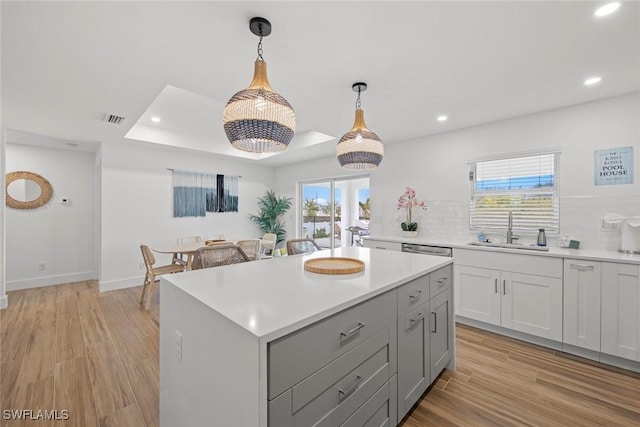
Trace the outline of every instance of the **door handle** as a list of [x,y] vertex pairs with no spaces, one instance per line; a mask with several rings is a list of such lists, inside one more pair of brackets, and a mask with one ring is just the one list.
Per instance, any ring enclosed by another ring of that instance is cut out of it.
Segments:
[[573,264],[573,263],[569,265],[571,269],[575,269],[579,271],[591,271],[595,268],[591,265],[581,264]]
[[506,295],[506,280],[503,280],[503,294]]
[[434,329],[430,332],[434,333],[437,333],[437,314],[435,312],[431,312],[431,314],[433,315],[433,319]]
[[361,329],[366,326],[364,323],[360,322],[358,322],[358,325],[346,332],[340,331],[341,339],[345,339],[351,336]]
[[356,378],[354,380],[349,386],[345,387],[346,391],[341,388],[338,389],[339,395],[339,402],[342,402],[344,400],[356,391],[362,379],[362,377],[361,376],[356,374]]
[[498,291],[498,280],[496,277],[494,286],[495,288],[495,292],[497,295]]

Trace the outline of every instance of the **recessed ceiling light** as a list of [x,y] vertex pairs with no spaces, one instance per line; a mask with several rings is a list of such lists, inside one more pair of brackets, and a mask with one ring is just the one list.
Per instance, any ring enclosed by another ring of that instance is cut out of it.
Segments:
[[617,10],[618,10],[620,6],[620,2],[611,2],[613,3],[608,3],[598,8],[593,14],[597,17],[603,17],[611,14]]
[[159,123],[161,121],[159,117],[153,116],[155,117],[151,117],[151,121],[155,123]]
[[589,86],[594,85],[598,83],[602,80],[602,78],[598,76],[594,76],[589,78],[584,81],[584,85]]
[[440,115],[437,117],[437,121],[442,122],[444,122],[448,120],[448,116],[444,115]]

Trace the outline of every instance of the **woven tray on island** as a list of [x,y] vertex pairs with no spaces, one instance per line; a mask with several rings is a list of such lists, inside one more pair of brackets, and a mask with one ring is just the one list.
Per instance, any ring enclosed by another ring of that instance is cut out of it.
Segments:
[[363,261],[357,259],[342,257],[326,257],[324,258],[318,258],[310,259],[304,262],[304,269],[311,272],[322,274],[336,275],[345,274],[350,274],[364,271],[365,265]]

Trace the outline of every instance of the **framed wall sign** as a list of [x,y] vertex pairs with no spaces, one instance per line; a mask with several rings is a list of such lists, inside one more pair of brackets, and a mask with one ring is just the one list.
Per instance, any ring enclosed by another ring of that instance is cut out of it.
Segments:
[[623,147],[599,150],[594,151],[594,185],[601,185],[630,184],[634,182],[633,153],[633,147]]

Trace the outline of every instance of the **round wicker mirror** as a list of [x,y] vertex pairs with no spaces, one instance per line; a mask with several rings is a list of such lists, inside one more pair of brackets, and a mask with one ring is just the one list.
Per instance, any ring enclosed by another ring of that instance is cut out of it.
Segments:
[[[53,191],[51,184],[43,177],[33,172],[21,171],[14,171],[16,172],[11,172],[6,175],[6,205],[11,208],[18,209],[35,209],[45,205],[51,199]],[[31,200],[19,200],[13,197],[9,193],[9,185],[13,182],[19,180],[25,180],[33,182],[40,188],[39,196]]]

